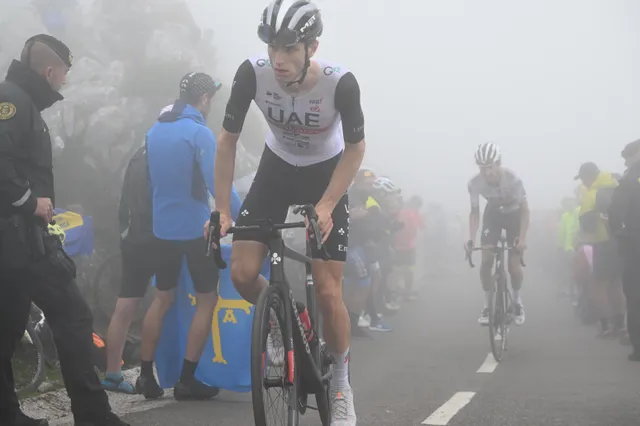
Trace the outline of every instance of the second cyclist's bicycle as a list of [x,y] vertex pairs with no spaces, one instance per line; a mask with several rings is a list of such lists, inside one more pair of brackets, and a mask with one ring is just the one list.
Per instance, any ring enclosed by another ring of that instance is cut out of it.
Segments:
[[[504,354],[507,350],[507,344],[510,326],[514,318],[514,309],[512,296],[508,284],[507,274],[505,268],[505,253],[508,251],[516,251],[516,246],[508,246],[504,232],[497,245],[493,247],[471,248],[466,248],[466,258],[473,269],[475,266],[472,260],[472,253],[475,251],[491,251],[495,256],[495,268],[492,277],[492,282],[493,294],[489,301],[489,335],[491,348],[494,359],[499,363],[503,358]],[[524,259],[521,254],[520,261],[522,266],[525,267]]]
[[[310,244],[315,244],[324,259],[329,258],[320,236],[317,214],[312,204],[294,208],[294,214],[303,213],[309,224],[309,235],[307,247],[307,257],[285,246],[279,231],[285,229],[306,228],[305,222],[274,224],[268,220],[258,221],[256,225],[231,227],[227,234],[259,231],[269,236],[268,246],[271,270],[269,286],[262,291],[255,306],[252,330],[251,353],[251,367],[252,397],[255,426],[279,425],[298,426],[300,419],[300,414],[304,414],[308,408],[318,410],[323,426],[329,426],[331,418],[329,392],[333,360],[319,334],[319,316],[316,306],[314,285],[311,271]],[[284,257],[306,264],[306,290],[307,308],[305,313],[303,305],[296,302],[285,276]],[[218,211],[211,214],[207,247],[208,255],[213,255],[220,269],[227,268],[220,251],[220,217]],[[316,407],[309,405],[307,400],[309,395],[315,395]],[[283,408],[281,414],[271,414],[271,409]],[[279,350],[273,350],[277,340],[281,341]]]

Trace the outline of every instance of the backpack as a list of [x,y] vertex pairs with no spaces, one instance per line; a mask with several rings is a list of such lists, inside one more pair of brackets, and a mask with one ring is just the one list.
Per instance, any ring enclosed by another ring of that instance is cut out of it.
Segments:
[[127,235],[137,239],[153,236],[153,206],[146,151],[146,145],[139,148],[131,159],[126,169],[120,203],[120,219],[121,233],[128,229]]

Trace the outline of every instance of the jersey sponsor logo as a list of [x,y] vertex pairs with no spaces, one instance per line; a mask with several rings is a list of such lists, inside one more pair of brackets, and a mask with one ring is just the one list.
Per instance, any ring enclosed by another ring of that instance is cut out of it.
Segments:
[[271,67],[271,63],[270,60],[264,59],[259,59],[256,61],[256,65],[259,67],[264,67],[266,66]]
[[324,98],[319,98],[321,99],[313,99],[309,101],[309,104],[314,105],[320,105],[322,103],[323,99]]
[[305,113],[302,118],[294,111],[287,116],[285,116],[285,111],[280,108],[276,109],[270,105],[268,108],[268,118],[273,121],[288,126],[303,126],[311,128],[319,128],[320,124],[320,114],[311,112]]
[[15,105],[9,102],[3,102],[1,103],[0,104],[0,120],[8,120],[12,118],[16,113],[16,109]]
[[280,107],[280,108],[282,107],[281,104],[275,103],[271,101],[267,100],[265,102],[266,104],[271,106]]
[[276,92],[266,91],[266,95],[275,99],[273,100],[279,100],[283,97]]
[[326,76],[329,76],[335,73],[340,73],[340,67],[335,67],[327,66],[329,67],[325,67],[323,71]]
[[319,113],[321,111],[319,106],[315,105],[310,108],[310,111]]

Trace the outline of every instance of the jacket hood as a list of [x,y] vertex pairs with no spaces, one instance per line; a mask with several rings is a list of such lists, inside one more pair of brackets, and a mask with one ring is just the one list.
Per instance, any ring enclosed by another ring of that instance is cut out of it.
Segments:
[[191,119],[196,122],[200,124],[205,125],[205,121],[203,116],[201,112],[197,109],[191,105],[184,102],[180,100],[176,100],[173,105],[171,109],[161,114],[157,121],[162,122],[173,122],[177,121],[181,119]]

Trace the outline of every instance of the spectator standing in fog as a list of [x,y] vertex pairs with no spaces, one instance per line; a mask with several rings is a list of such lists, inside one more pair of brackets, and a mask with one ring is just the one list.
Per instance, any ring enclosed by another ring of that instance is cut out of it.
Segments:
[[[152,191],[153,217],[153,232],[157,240],[156,263],[156,295],[145,317],[143,325],[141,351],[141,374],[136,383],[136,390],[148,399],[158,398],[164,393],[157,383],[152,368],[156,347],[161,333],[164,316],[173,303],[184,257],[196,292],[196,310],[187,338],[187,345],[180,380],[174,390],[174,398],[179,399],[211,399],[220,391],[195,379],[195,372],[206,342],[210,334],[213,312],[218,299],[217,288],[219,273],[214,261],[206,257],[206,243],[202,230],[210,215],[209,194],[213,194],[216,144],[214,136],[206,124],[206,118],[210,112],[212,99],[219,87],[209,75],[202,73],[189,73],[183,77],[180,83],[180,97],[174,104],[171,110],[163,113],[149,131],[146,139],[149,174]],[[241,203],[234,190],[233,211],[235,218]]]
[[640,201],[640,139],[628,144],[622,152],[622,156],[628,169],[620,181],[614,193],[609,212],[609,222],[612,234],[618,239],[620,251],[623,262],[623,285],[627,303],[627,329],[633,350],[628,359],[634,361],[640,361],[640,262]]
[[[130,394],[136,393],[135,388],[124,379],[121,369],[121,361],[127,335],[135,313],[145,295],[152,278],[155,274],[156,264],[155,260],[158,243],[153,233],[152,197],[149,179],[146,146],[142,146],[131,159],[125,173],[119,207],[119,220],[121,240],[122,282],[120,292],[107,334],[107,369],[102,384],[105,389],[115,392]],[[160,115],[172,110],[173,105],[169,105],[161,110]]]
[[419,210],[422,206],[422,199],[417,196],[413,196],[409,200],[397,214],[398,221],[402,226],[395,235],[394,247],[395,251],[395,265],[398,275],[404,282],[404,297],[408,300],[415,300],[417,297],[414,288],[414,276],[416,261],[416,252],[418,236],[419,231],[425,227]]

